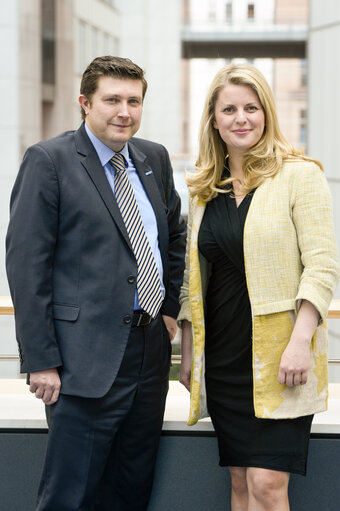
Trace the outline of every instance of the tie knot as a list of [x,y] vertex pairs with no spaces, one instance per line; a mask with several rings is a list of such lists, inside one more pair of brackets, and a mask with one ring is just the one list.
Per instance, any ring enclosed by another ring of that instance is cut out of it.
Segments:
[[125,171],[125,161],[123,155],[119,153],[117,153],[111,158],[110,162],[117,172]]

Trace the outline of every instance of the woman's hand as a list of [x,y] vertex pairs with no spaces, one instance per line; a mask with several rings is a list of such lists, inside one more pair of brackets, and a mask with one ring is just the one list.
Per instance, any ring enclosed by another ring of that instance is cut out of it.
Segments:
[[191,358],[190,356],[190,360],[187,358],[183,359],[183,354],[181,363],[179,380],[181,384],[183,384],[190,393],[191,370]]
[[180,383],[184,385],[190,393],[191,368],[192,362],[191,337],[191,323],[186,320],[182,320],[182,331],[181,354],[181,362],[180,375],[179,379]]
[[288,387],[292,387],[296,385],[305,384],[307,381],[310,362],[310,341],[291,339],[281,358],[281,360],[278,377],[279,384],[286,384]]
[[278,380],[280,384],[285,384],[289,387],[306,383],[307,381],[310,362],[310,343],[319,321],[320,317],[319,313],[312,303],[306,300],[302,300],[290,341],[282,355],[278,376]]

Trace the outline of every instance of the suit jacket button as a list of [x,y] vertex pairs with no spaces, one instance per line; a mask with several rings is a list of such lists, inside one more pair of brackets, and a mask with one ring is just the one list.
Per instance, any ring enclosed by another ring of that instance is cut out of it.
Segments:
[[129,275],[127,278],[128,283],[133,284],[135,281],[135,277],[133,275]]
[[123,319],[124,323],[129,324],[131,323],[131,316],[129,315],[125,315]]

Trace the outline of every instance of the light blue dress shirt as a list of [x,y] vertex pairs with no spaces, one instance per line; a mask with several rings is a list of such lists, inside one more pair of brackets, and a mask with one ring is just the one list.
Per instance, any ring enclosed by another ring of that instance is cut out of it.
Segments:
[[[159,248],[157,223],[154,211],[132,160],[129,155],[128,144],[126,143],[120,152],[124,157],[127,166],[126,170],[128,178],[133,189],[142,221],[156,264],[159,273],[163,300],[165,295],[165,290],[163,282],[163,267]],[[97,153],[102,166],[114,195],[114,175],[115,171],[110,162],[115,152],[107,146],[99,139],[94,135],[85,123],[85,129]],[[139,310],[138,298],[138,294],[136,289],[134,310]]]

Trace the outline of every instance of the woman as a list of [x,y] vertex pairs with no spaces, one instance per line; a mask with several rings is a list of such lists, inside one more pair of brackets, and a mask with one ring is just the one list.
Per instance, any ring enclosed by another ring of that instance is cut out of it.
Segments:
[[233,511],[289,511],[288,486],[290,473],[305,474],[310,429],[314,414],[327,408],[327,334],[324,321],[338,278],[338,261],[333,229],[331,198],[321,164],[301,155],[289,145],[279,129],[272,93],[263,75],[251,65],[228,65],[217,74],[209,89],[201,121],[199,154],[196,174],[186,177],[191,197],[185,275],[181,295],[179,322],[182,328],[182,363],[180,380],[191,392],[190,425],[206,414],[206,404],[217,434],[221,466],[229,466],[232,486],[231,505]]

